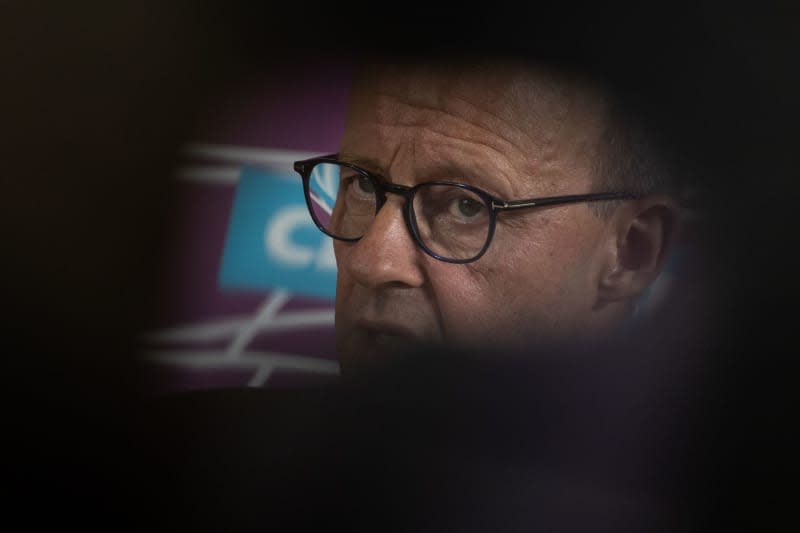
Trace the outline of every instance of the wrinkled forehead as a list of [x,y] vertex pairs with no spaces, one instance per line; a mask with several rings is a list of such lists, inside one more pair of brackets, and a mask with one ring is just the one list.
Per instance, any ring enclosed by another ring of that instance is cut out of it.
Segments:
[[605,103],[602,91],[586,79],[539,64],[508,61],[504,62],[464,63],[418,63],[371,65],[362,69],[352,88],[348,113],[348,121],[372,117],[397,106],[386,105],[392,102],[406,104],[411,108],[439,110],[457,113],[469,120],[484,124],[489,129],[501,127],[540,142],[549,142],[565,129],[588,128],[600,125],[605,115]]

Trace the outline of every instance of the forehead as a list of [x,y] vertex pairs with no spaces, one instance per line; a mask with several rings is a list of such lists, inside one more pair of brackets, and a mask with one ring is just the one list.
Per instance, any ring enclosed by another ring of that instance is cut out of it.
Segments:
[[563,113],[574,98],[577,87],[564,76],[557,74],[554,70],[538,65],[506,62],[497,64],[481,63],[470,64],[462,63],[448,65],[439,63],[371,65],[364,68],[356,80],[351,104],[357,106],[381,96],[392,97],[422,106],[438,107],[456,99],[464,99],[481,107],[498,113],[498,118],[511,122],[517,113],[531,108],[535,112],[546,110],[556,114]]
[[475,64],[414,64],[373,66],[364,69],[352,88],[342,149],[362,156],[383,157],[377,154],[357,153],[367,146],[384,148],[394,155],[405,144],[417,144],[417,152],[437,152],[439,156],[450,147],[478,158],[486,158],[509,171],[535,175],[547,171],[547,165],[557,160],[569,166],[579,166],[593,157],[602,128],[605,108],[601,92],[584,81],[539,65],[506,62]]

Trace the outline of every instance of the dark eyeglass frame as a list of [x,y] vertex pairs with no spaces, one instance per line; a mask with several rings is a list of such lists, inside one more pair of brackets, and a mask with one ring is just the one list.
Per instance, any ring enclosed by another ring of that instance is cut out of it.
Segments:
[[[427,254],[441,261],[456,264],[463,264],[475,261],[485,254],[493,238],[498,212],[585,202],[605,201],[638,198],[635,194],[623,192],[610,192],[555,196],[506,201],[472,185],[456,182],[439,180],[421,183],[411,187],[395,184],[386,181],[380,176],[351,163],[339,160],[338,153],[300,161],[294,162],[294,169],[302,178],[306,203],[315,225],[325,234],[335,239],[348,242],[355,242],[364,237],[347,238],[336,236],[327,231],[315,216],[310,193],[309,182],[313,168],[320,163],[332,163],[349,168],[373,182],[376,198],[376,215],[386,202],[388,193],[400,195],[406,199],[403,213],[406,224],[417,245]],[[465,189],[480,197],[489,208],[489,227],[485,244],[477,254],[467,259],[454,259],[442,256],[432,251],[420,237],[413,206],[414,197],[418,190],[434,185],[445,185]]]

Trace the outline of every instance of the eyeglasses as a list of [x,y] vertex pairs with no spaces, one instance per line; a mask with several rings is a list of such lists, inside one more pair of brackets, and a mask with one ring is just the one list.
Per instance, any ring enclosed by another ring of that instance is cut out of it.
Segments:
[[408,229],[418,245],[429,255],[441,261],[460,264],[475,261],[485,253],[493,237],[498,213],[513,210],[573,203],[615,200],[636,197],[628,193],[614,192],[561,196],[505,201],[471,185],[448,181],[431,181],[409,187],[386,182],[376,175],[351,163],[340,161],[333,155],[294,162],[294,169],[302,177],[306,202],[312,219],[321,231],[333,238],[344,241],[357,241],[368,231],[378,212],[385,203],[388,193],[402,195],[406,200],[403,213]]

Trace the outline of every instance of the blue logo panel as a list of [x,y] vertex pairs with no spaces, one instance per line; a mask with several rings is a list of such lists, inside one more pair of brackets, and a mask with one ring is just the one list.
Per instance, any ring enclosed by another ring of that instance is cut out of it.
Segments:
[[220,287],[227,289],[287,289],[297,294],[333,299],[335,293],[336,269],[332,240],[317,229],[308,213],[299,177],[257,167],[246,167],[242,172],[237,187],[227,232],[219,278]]

